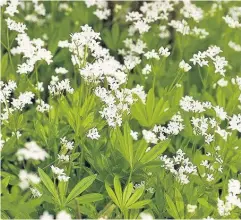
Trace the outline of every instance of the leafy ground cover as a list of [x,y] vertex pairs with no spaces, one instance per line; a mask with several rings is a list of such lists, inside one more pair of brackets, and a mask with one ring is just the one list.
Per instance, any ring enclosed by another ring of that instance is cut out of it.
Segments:
[[226,1],[157,1],[153,2],[131,1],[116,2],[106,1],[31,1],[6,0],[1,2],[1,207],[2,219],[127,219],[241,219],[241,139],[241,3]]

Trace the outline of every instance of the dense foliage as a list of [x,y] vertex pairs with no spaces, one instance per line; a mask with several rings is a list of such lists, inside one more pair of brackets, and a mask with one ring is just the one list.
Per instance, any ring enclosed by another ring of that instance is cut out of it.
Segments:
[[6,0],[1,2],[1,180],[1,219],[79,219],[84,218],[97,219],[153,219],[157,218],[192,219],[237,219],[241,218],[241,77],[241,3],[225,1],[209,2],[172,1],[140,2],[136,1],[112,2],[94,0],[65,2],[59,1],[28,1]]

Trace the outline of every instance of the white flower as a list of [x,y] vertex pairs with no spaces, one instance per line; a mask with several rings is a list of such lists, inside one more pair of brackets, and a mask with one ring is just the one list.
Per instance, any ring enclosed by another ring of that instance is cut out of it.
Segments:
[[228,128],[232,130],[236,130],[240,132],[241,132],[241,114],[237,114],[239,115],[233,115],[229,121],[229,126]]
[[27,28],[25,24],[19,22],[15,22],[15,21],[9,18],[6,19],[7,25],[9,30],[13,30],[18,32],[20,33],[24,33]]
[[229,40],[228,46],[233,49],[233,50],[237,52],[241,52],[241,45],[234,43],[236,42],[230,41]]
[[134,22],[134,24],[133,24],[135,29],[139,31],[140,34],[142,34],[146,32],[149,32],[147,31],[151,28],[150,27],[146,22],[147,21],[141,20],[137,20],[139,21]]
[[183,70],[184,72],[188,72],[191,68],[191,66],[183,60],[179,63],[179,68]]
[[226,87],[228,85],[228,81],[223,78],[219,79],[221,80],[218,80],[217,84],[222,87]]
[[63,94],[61,93],[67,92],[71,94],[73,94],[74,90],[70,85],[70,83],[69,79],[65,79],[61,81],[59,81],[58,77],[57,79],[53,76],[52,75],[52,79],[51,81],[49,86],[48,84],[48,87],[50,94],[55,96],[58,95]]
[[66,176],[66,174],[60,174],[62,175],[58,175],[57,177],[59,181],[67,182],[68,181],[70,177]]
[[58,155],[58,159],[61,161],[65,162],[69,162],[69,155],[65,155],[61,154],[63,155]]
[[51,166],[52,172],[57,175],[63,175],[64,173],[64,169],[61,169],[52,165]]
[[195,211],[197,207],[196,205],[192,205],[188,204],[187,207],[187,212],[191,213],[195,212]]
[[32,99],[34,98],[34,94],[31,92],[23,92],[25,93],[20,93],[19,97],[17,99],[13,98],[11,103],[13,107],[15,110],[19,110],[22,111],[24,107],[28,104],[32,104]]
[[146,52],[144,55],[148,60],[153,58],[154,59],[155,59],[159,60],[160,58],[157,52],[153,49],[153,50]]
[[148,75],[151,71],[151,66],[148,64],[146,64],[144,68],[142,70],[142,74],[144,75]]
[[21,74],[24,74],[32,72],[34,70],[34,66],[37,61],[44,60],[46,61],[48,65],[53,62],[52,61],[52,56],[51,52],[42,47],[44,46],[44,42],[40,38],[36,39],[30,40],[29,36],[25,33],[21,33],[23,34],[18,34],[16,39],[17,43],[17,47],[11,49],[11,53],[14,55],[19,54],[23,54],[24,58],[26,58],[25,62],[19,65],[18,64],[18,68],[17,72]]
[[59,41],[58,43],[58,47],[63,48],[69,48],[69,44],[70,45],[68,41],[69,40],[65,40],[63,41]]
[[56,220],[71,220],[71,215],[66,212],[66,211],[63,210],[59,212],[56,217]]
[[57,67],[59,68],[55,68],[55,72],[58,74],[63,74],[63,75],[69,72],[68,71],[68,70],[62,67]]
[[222,120],[225,120],[227,118],[227,114],[224,110],[223,107],[215,106],[217,107],[213,107],[215,111],[217,116]]
[[38,198],[42,196],[42,193],[38,192],[40,191],[35,188],[30,187],[30,189],[34,198]]
[[42,113],[46,112],[50,112],[49,111],[51,108],[51,106],[43,101],[43,100],[38,99],[37,98],[36,103],[38,103],[37,108],[36,106],[36,110]]
[[43,215],[40,216],[40,220],[54,220],[54,216],[49,214],[47,211],[44,211]]
[[96,9],[96,11],[94,11],[94,13],[100,20],[104,20],[108,19],[108,18],[111,14],[111,10],[109,9]]
[[98,132],[97,128],[93,128],[89,130],[87,134],[87,137],[93,140],[93,139],[97,140],[101,137],[100,136]]
[[147,143],[151,143],[156,144],[158,140],[155,134],[156,133],[151,132],[153,131],[142,130],[143,137]]
[[14,17],[14,14],[19,12],[17,8],[20,3],[20,1],[18,0],[11,0],[9,1],[8,2],[8,6],[6,8],[4,13],[5,13],[12,17],[13,15]]
[[35,141],[30,141],[32,142],[28,142],[25,144],[25,148],[22,148],[18,150],[16,154],[18,158],[19,161],[32,159],[33,160],[39,160],[43,161],[49,156],[46,151],[45,151],[39,147]]
[[169,49],[167,48],[161,47],[159,50],[159,54],[162,56],[167,57],[170,55]]
[[153,220],[153,218],[151,214],[142,212],[140,215],[141,219],[144,220]]
[[130,134],[134,140],[138,140],[138,132],[136,132],[132,130],[131,130]]
[[67,137],[64,137],[60,139],[61,143],[66,149],[71,150],[74,148],[74,142],[69,141],[65,138]]
[[28,189],[31,184],[38,184],[40,183],[40,179],[36,174],[32,173],[27,173],[27,171],[25,170],[20,170],[19,177],[20,181],[19,185],[22,190]]

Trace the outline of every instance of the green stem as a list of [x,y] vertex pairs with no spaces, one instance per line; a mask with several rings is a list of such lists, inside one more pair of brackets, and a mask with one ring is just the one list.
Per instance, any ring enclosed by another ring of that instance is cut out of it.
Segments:
[[8,46],[7,44],[8,50],[7,48],[8,52],[8,53],[11,65],[12,68],[14,73],[15,73],[15,69],[13,64],[11,55],[10,51],[9,38],[9,31],[7,28],[7,42]]

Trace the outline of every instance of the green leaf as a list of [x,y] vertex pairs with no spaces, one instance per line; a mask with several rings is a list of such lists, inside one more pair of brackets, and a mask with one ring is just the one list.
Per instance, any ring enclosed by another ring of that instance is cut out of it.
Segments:
[[112,27],[112,39],[115,47],[116,47],[119,39],[119,31],[120,33],[119,28],[119,26],[116,22]]
[[116,175],[114,178],[114,185],[115,193],[120,205],[122,205],[122,190],[120,181],[118,177]]
[[184,204],[182,196],[180,192],[176,187],[175,189],[175,201],[178,212],[181,219],[185,218],[184,217]]
[[143,208],[143,207],[151,202],[151,200],[141,200],[143,201],[139,201],[129,206],[128,205],[128,209],[138,209]]
[[125,187],[123,195],[123,204],[126,204],[128,201],[132,193],[133,189],[133,185],[134,184],[130,183]]
[[208,203],[208,201],[204,198],[200,198],[196,201],[198,201],[198,203],[207,208],[209,208],[207,209],[214,207],[212,205]]
[[99,201],[104,199],[104,196],[102,194],[96,193],[89,193],[91,194],[86,194],[76,198],[76,200],[77,200],[79,204],[84,204],[94,202]]
[[155,99],[154,90],[152,89],[150,89],[147,96],[146,109],[148,121],[149,124],[151,124],[153,115],[153,112],[155,104]]
[[68,203],[75,198],[84,191],[93,183],[96,178],[96,175],[93,175],[86,177],[81,180],[72,190],[66,200],[66,204]]
[[6,53],[2,56],[1,63],[1,72],[4,76],[6,74],[5,71],[7,70],[8,64],[8,53]]
[[153,160],[154,160],[164,152],[168,146],[168,145],[170,142],[170,140],[165,140],[167,141],[161,142],[156,145],[149,151],[145,154],[141,160],[141,163],[145,164]]
[[109,196],[115,204],[119,207],[120,207],[120,205],[116,196],[114,192],[109,186],[106,182],[105,184],[105,187],[107,192]]
[[8,185],[10,180],[10,176],[5,177],[1,182],[2,186],[2,187],[6,188]]
[[136,190],[129,200],[126,204],[126,208],[127,207],[135,203],[142,195],[145,189],[144,187],[141,187],[137,189]]
[[167,209],[168,213],[173,217],[176,219],[180,219],[180,215],[179,217],[178,212],[174,203],[170,197],[166,194],[165,195],[167,204],[168,204],[169,209]]
[[135,162],[135,163],[141,160],[141,159],[145,153],[148,145],[146,141],[143,139],[141,140],[140,140],[137,146],[137,150],[136,150],[134,158]]
[[52,195],[59,203],[60,205],[60,202],[58,194],[56,188],[54,184],[48,175],[40,168],[38,168],[38,172],[41,180],[44,184],[45,186]]

